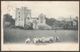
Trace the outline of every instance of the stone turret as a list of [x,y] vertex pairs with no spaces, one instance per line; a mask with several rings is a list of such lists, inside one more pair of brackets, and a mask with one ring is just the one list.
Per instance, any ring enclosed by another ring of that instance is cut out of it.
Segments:
[[38,17],[39,19],[39,24],[45,24],[46,22],[46,18],[45,20],[46,16],[45,15],[41,13]]
[[31,10],[30,10],[25,7],[20,7],[22,8],[16,8],[16,15],[15,22],[15,26],[18,26],[23,27],[27,24],[28,26],[29,23],[28,22],[31,17]]

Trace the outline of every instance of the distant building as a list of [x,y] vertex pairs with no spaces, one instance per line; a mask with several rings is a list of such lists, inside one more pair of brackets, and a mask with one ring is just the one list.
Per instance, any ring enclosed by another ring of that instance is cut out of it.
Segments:
[[33,29],[38,29],[38,25],[42,25],[46,24],[45,16],[46,17],[44,14],[41,14],[37,17],[39,18],[32,18],[31,15],[31,10],[25,7],[21,7],[23,8],[16,8],[16,15],[15,22],[15,26],[26,27],[27,29],[28,25],[30,28],[31,24]]

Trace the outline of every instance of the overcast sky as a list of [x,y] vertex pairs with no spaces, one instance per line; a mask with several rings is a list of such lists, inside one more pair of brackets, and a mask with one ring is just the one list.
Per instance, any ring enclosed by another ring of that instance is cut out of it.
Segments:
[[53,17],[58,18],[62,17],[66,17],[66,18],[70,16],[79,16],[79,2],[77,1],[62,1],[64,2],[60,1],[5,1],[7,2],[3,1],[1,3],[1,11],[3,15],[5,13],[9,13],[14,16],[12,17],[15,18],[15,8],[21,7],[24,6],[30,9],[31,9],[31,13],[32,17],[36,17],[41,13],[45,14],[46,16],[50,18]]

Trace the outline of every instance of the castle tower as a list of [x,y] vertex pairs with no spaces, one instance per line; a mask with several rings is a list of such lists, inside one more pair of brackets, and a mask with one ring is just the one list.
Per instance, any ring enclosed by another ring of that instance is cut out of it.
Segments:
[[24,27],[27,23],[28,25],[28,22],[31,17],[31,11],[25,7],[20,7],[22,8],[16,8],[16,15],[15,22],[15,26],[17,26]]
[[45,15],[41,13],[38,17],[39,19],[39,24],[46,24],[46,18],[45,20],[46,16]]

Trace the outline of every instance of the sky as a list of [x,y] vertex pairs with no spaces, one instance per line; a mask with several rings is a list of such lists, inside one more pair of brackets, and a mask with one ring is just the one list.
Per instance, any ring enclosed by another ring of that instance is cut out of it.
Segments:
[[28,7],[26,8],[31,9],[31,13],[32,17],[39,17],[37,16],[41,13],[45,14],[48,18],[54,18],[59,19],[63,17],[68,18],[66,17],[74,16],[72,17],[78,16],[79,18],[79,1],[1,1],[1,9],[2,15],[6,13],[10,13],[13,17],[14,19],[15,17],[15,12],[16,8],[24,7]]

